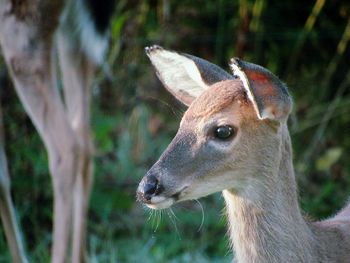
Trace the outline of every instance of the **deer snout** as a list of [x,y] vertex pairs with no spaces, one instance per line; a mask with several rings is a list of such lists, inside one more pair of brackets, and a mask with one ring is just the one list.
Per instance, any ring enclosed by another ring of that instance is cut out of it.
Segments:
[[156,196],[160,194],[162,192],[162,188],[157,177],[152,174],[151,175],[147,175],[143,178],[138,187],[137,192],[137,199],[141,202],[146,203],[150,203],[151,199]]

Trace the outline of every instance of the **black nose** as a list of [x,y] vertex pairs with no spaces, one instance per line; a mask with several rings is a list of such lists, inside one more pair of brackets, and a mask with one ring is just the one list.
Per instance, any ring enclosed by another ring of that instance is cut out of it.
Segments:
[[148,175],[143,179],[138,188],[137,195],[139,201],[146,202],[150,201],[152,197],[160,193],[161,191],[161,187],[160,187],[158,179],[153,175]]
[[158,184],[158,181],[155,176],[150,176],[146,182],[144,186],[144,192],[145,198],[149,200],[156,192]]

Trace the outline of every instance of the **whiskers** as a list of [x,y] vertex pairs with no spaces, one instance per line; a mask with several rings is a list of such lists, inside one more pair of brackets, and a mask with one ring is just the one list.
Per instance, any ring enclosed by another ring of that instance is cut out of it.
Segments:
[[175,214],[171,207],[168,209],[167,210],[167,214],[170,220],[174,226],[176,233],[178,236],[179,240],[181,240],[181,235],[179,231],[177,226],[177,222],[175,221],[179,221],[179,220]]
[[204,224],[205,216],[204,210],[203,206],[198,199],[194,199],[200,207],[201,208],[202,218],[199,228],[198,227],[197,232],[200,232]]
[[154,234],[155,233],[156,233],[162,220],[163,210],[152,210],[154,209],[150,210],[150,214],[148,220],[149,221],[151,222]]
[[163,213],[165,212],[171,223],[174,227],[175,231],[181,241],[181,235],[179,229],[177,225],[177,221],[180,221],[174,212],[172,208],[167,208],[169,209],[155,210],[151,209],[150,212],[148,219],[148,220],[151,224],[153,231],[153,233],[156,233],[158,230],[160,225],[161,225],[163,217]]
[[[176,214],[176,207],[175,210],[171,207],[167,209],[157,210],[152,210],[154,209],[149,210],[150,214],[149,215],[148,220],[151,224],[152,229],[153,233],[156,233],[159,229],[159,231],[163,229],[164,227],[164,222],[166,225],[166,221],[168,221],[175,231],[176,234],[180,240],[182,239],[181,234],[181,226],[180,229],[178,223],[182,221],[179,218]],[[199,225],[196,231],[198,233],[202,231],[204,225],[205,219],[205,213],[204,208],[202,204],[198,199],[193,200],[197,203],[201,213],[201,220]],[[198,208],[189,210],[192,213],[196,213],[197,215]],[[187,210],[190,208],[182,207],[183,209]],[[164,214],[168,215],[165,217],[162,215]],[[164,221],[165,218],[165,223]]]

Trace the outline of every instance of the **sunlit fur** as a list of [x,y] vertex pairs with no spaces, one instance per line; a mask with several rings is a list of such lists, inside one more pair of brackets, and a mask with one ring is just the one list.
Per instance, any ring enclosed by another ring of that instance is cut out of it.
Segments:
[[[317,263],[350,262],[350,209],[346,208],[338,216],[325,221],[313,223],[307,221],[303,218],[298,204],[297,189],[292,161],[292,149],[287,124],[288,113],[284,115],[282,120],[261,120],[257,117],[256,112],[246,95],[240,80],[229,80],[215,84],[194,100],[183,118],[178,132],[174,140],[150,171],[156,171],[161,184],[166,188],[161,195],[169,198],[180,189],[184,189],[177,200],[173,199],[169,204],[189,199],[195,199],[222,190],[225,198],[232,246],[235,251],[237,263],[251,263],[298,262]],[[228,142],[220,142],[209,136],[211,128],[221,124],[231,124],[238,130],[235,138]],[[189,136],[193,138],[187,149],[190,153],[180,152]],[[186,162],[179,157],[186,153]]]

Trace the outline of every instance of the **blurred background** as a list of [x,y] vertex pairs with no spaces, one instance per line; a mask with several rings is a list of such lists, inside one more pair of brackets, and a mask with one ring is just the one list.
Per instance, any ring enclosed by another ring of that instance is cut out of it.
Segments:
[[[109,53],[94,82],[93,93],[93,124],[95,147],[95,184],[90,204],[88,232],[88,248],[91,262],[230,262],[232,258],[226,233],[223,199],[220,194],[201,199],[200,203],[189,202],[160,213],[152,212],[135,202],[135,192],[139,181],[147,170],[157,159],[175,134],[182,115],[185,109],[168,94],[156,78],[151,65],[144,53],[144,46],[155,44],[204,58],[219,65],[228,70],[228,62],[231,57],[237,56],[268,68],[286,82],[294,99],[294,110],[289,122],[294,148],[294,158],[302,208],[309,217],[319,219],[328,217],[344,205],[350,193],[350,2],[337,0],[294,1],[240,0],[195,1],[147,0],[120,0],[115,8],[115,14],[111,24],[111,37]],[[49,262],[50,254],[52,211],[52,191],[45,149],[24,111],[15,93],[2,60],[0,60],[1,99],[6,133],[6,149],[12,183],[12,193],[26,241],[26,245],[32,262]],[[10,262],[2,227],[0,227],[0,262]]]

